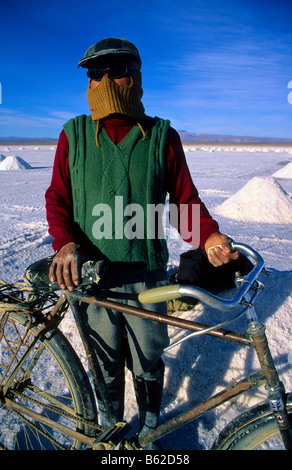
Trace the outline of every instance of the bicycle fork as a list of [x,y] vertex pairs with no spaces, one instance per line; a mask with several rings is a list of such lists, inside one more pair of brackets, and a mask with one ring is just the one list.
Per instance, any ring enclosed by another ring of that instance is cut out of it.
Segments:
[[286,450],[292,450],[292,430],[289,421],[284,400],[284,387],[279,378],[269,346],[265,331],[266,327],[259,322],[254,306],[250,303],[250,307],[247,312],[247,316],[249,321],[249,326],[248,331],[258,358],[262,372],[266,380],[266,388],[268,392],[268,400],[272,411],[276,420]]

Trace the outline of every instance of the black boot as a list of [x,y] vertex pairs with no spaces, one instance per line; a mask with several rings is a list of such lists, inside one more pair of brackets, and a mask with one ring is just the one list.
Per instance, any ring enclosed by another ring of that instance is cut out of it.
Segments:
[[[115,377],[111,383],[107,384],[107,388],[112,401],[113,407],[116,417],[116,422],[122,421],[124,413],[124,403],[125,385],[125,381],[124,372],[119,375],[119,376]],[[99,416],[100,425],[106,428],[112,425],[107,413],[103,402],[100,398],[98,392],[97,394],[98,398],[98,402]]]
[[[135,376],[134,380],[134,384],[138,409],[140,429],[138,435],[138,439],[148,433],[156,429],[159,424],[160,411],[163,389],[163,377],[152,380],[145,380]],[[143,449],[148,450],[157,450],[162,448],[160,443],[157,441],[146,445]]]

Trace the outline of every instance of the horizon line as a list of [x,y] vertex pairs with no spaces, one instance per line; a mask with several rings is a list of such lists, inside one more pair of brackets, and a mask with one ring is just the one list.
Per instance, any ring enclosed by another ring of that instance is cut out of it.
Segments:
[[[183,130],[177,130],[183,145],[205,144],[216,145],[230,144],[234,145],[239,144],[275,144],[292,145],[292,137],[277,137],[255,136],[244,135],[240,136],[231,134],[212,134],[205,132],[199,133]],[[50,145],[58,143],[58,137],[50,137],[46,136],[42,137],[28,137],[8,136],[0,137],[0,145],[17,145],[22,144],[31,145],[35,144]]]

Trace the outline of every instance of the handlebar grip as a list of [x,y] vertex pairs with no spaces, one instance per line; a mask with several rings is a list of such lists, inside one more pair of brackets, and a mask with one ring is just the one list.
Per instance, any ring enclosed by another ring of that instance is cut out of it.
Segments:
[[138,298],[141,303],[145,304],[162,302],[179,298],[181,297],[180,289],[180,285],[169,285],[171,286],[167,286],[150,289],[139,294]]
[[252,270],[245,276],[243,281],[231,299],[224,299],[214,295],[203,289],[195,286],[177,285],[172,285],[160,288],[156,288],[140,293],[138,298],[141,303],[153,303],[171,300],[186,296],[195,298],[207,305],[224,310],[230,310],[234,309],[238,306],[249,289],[260,274],[264,267],[264,260],[257,252],[247,245],[239,243],[232,242],[232,249],[242,251],[244,255],[251,258],[255,264]]

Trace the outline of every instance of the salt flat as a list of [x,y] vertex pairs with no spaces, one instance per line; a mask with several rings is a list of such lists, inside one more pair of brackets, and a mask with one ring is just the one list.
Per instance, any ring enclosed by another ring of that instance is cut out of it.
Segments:
[[[253,220],[232,216],[232,196],[247,187],[252,178],[273,179],[290,199],[292,192],[292,177],[288,174],[292,158],[292,149],[288,147],[258,146],[187,146],[185,150],[191,173],[202,199],[219,223],[222,232],[227,233],[237,241],[249,244],[261,254],[273,274],[268,278],[264,276],[262,280],[266,287],[256,305],[261,319],[267,326],[273,355],[287,389],[292,390],[291,356],[292,348],[291,321],[292,299],[291,295],[292,279],[292,233],[291,224],[282,221],[280,213],[276,221],[270,220],[253,194],[246,192],[246,204],[252,204],[257,217]],[[51,241],[47,229],[44,194],[50,183],[55,150],[50,146],[14,146],[8,147],[0,146],[0,156],[19,156],[32,167],[28,170],[15,170],[0,171],[0,278],[9,281],[21,279],[25,268],[34,261],[52,254]],[[170,416],[178,409],[185,409],[185,402],[198,401],[215,392],[256,367],[256,361],[253,351],[206,336],[192,339],[172,349],[165,354],[166,376],[162,415],[162,420]],[[252,393],[225,406],[163,439],[163,444],[166,449],[188,450],[193,449],[209,449],[219,430],[235,415],[263,397],[261,389],[256,395]],[[223,319],[226,315],[198,304],[192,311],[181,313],[184,318],[200,320],[211,324]],[[173,232],[169,238],[170,268],[178,264],[180,253],[190,248]],[[85,357],[77,337],[72,318],[69,314],[62,327],[85,362]],[[134,394],[129,376],[127,387],[127,418],[135,423],[136,413]],[[270,186],[270,199],[273,206],[279,193]],[[229,213],[222,214],[218,208],[230,200]],[[233,325],[234,329],[244,330],[245,322],[241,319],[239,324]],[[177,339],[178,333],[170,328],[171,340]],[[279,170],[285,171],[285,178],[277,175]]]

